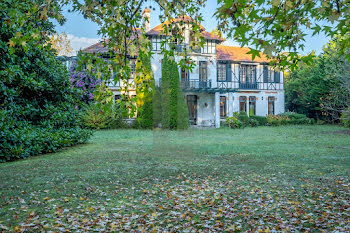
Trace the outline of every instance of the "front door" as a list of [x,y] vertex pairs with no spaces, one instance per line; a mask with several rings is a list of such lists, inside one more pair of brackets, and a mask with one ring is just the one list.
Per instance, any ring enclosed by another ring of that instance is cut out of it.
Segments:
[[197,95],[188,95],[186,96],[187,100],[187,104],[188,106],[189,116],[190,124],[192,125],[196,125],[197,123]]

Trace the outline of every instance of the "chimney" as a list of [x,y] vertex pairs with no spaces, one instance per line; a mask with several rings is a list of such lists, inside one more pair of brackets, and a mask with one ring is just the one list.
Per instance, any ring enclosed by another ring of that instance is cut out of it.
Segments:
[[142,13],[143,23],[144,28],[146,32],[150,31],[151,27],[150,29],[150,16],[151,10],[147,8],[146,7]]

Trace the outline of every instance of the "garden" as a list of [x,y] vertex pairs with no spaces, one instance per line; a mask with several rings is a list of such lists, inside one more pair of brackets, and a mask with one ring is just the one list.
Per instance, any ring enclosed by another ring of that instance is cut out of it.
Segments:
[[[164,23],[164,33],[173,33],[160,44],[162,53],[161,86],[156,87],[151,64],[152,50],[150,41],[146,36],[141,10],[146,1],[88,1],[4,0],[0,2],[0,55],[0,232],[211,232],[250,231],[255,232],[304,231],[349,231],[350,187],[349,177],[350,159],[350,57],[348,51],[350,40],[348,28],[350,3],[338,0],[336,5],[326,0],[320,5],[307,1],[242,1],[238,5],[233,1],[218,1],[216,12],[218,28],[214,30],[220,37],[224,34],[244,45],[251,44],[250,53],[253,59],[263,51],[270,60],[270,66],[284,73],[286,112],[278,115],[249,116],[244,112],[237,112],[227,118],[221,128],[197,129],[190,127],[188,110],[180,83],[179,70],[194,69],[196,64],[186,49],[179,51],[178,44],[184,42],[181,24]],[[56,32],[57,25],[63,25],[66,19],[61,11],[66,7],[101,26],[98,31],[107,51],[98,54],[78,52],[75,62],[69,67],[58,58],[63,39]],[[199,25],[205,0],[173,1],[160,0],[153,2],[165,13],[159,17],[162,23],[169,22],[185,14],[191,15],[191,50],[197,51],[204,45]],[[322,32],[331,39],[319,55],[312,53],[302,56],[295,51],[304,47],[304,26],[316,34]],[[117,100],[109,87],[111,83],[128,83],[117,90],[122,94]],[[316,24],[320,19],[335,25],[331,27]],[[253,23],[264,29],[264,33],[256,32]],[[132,74],[135,84],[128,85]],[[129,58],[136,60],[134,68]],[[132,88],[136,95],[129,94]]]
[[0,226],[3,231],[27,231],[31,232],[44,231],[74,232],[99,231],[167,232],[184,231],[265,231],[308,231],[317,230],[343,232],[349,230],[349,202],[350,132],[342,127],[325,125],[289,125],[276,127],[263,126],[255,128],[249,127],[233,130],[227,127],[203,130],[190,129],[183,131],[122,129],[97,131],[88,143],[52,153],[13,162],[0,164],[1,203]]

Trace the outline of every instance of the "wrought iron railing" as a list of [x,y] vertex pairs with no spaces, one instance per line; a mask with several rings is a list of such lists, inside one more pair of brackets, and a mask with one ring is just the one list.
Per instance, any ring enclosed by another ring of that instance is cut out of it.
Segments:
[[[210,80],[197,80],[192,79],[188,80],[182,80],[181,83],[181,87],[185,90],[206,91],[210,91],[214,92],[222,90],[230,91],[247,90],[283,90],[284,88],[284,83],[275,83],[271,82],[267,83],[263,82],[245,83],[237,81],[221,81],[214,83]],[[161,86],[161,79],[157,79],[159,80],[155,80],[156,87],[157,86]]]
[[185,89],[205,89],[212,88],[212,84],[211,80],[195,80],[189,79],[191,80],[182,80],[181,83],[181,87]]

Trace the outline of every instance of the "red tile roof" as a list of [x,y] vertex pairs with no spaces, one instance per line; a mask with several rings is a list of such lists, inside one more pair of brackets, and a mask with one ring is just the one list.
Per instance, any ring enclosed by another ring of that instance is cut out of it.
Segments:
[[[169,25],[170,23],[183,22],[190,22],[194,20],[190,17],[191,16],[183,15],[171,21],[168,20],[161,24],[160,24],[146,33],[146,35],[151,35],[149,36],[155,35],[159,35],[161,34],[163,29],[163,25]],[[223,43],[224,39],[209,32],[205,31],[205,28],[201,25],[199,25],[201,32],[201,33],[205,39],[214,40],[216,40]]]
[[269,59],[262,53],[260,53],[260,57],[256,57],[254,58],[256,59],[252,60],[252,55],[246,53],[250,51],[250,49],[246,47],[235,47],[231,46],[217,45],[216,49],[217,55],[217,60],[226,61],[233,61],[250,62],[255,61],[253,62],[269,62]]

